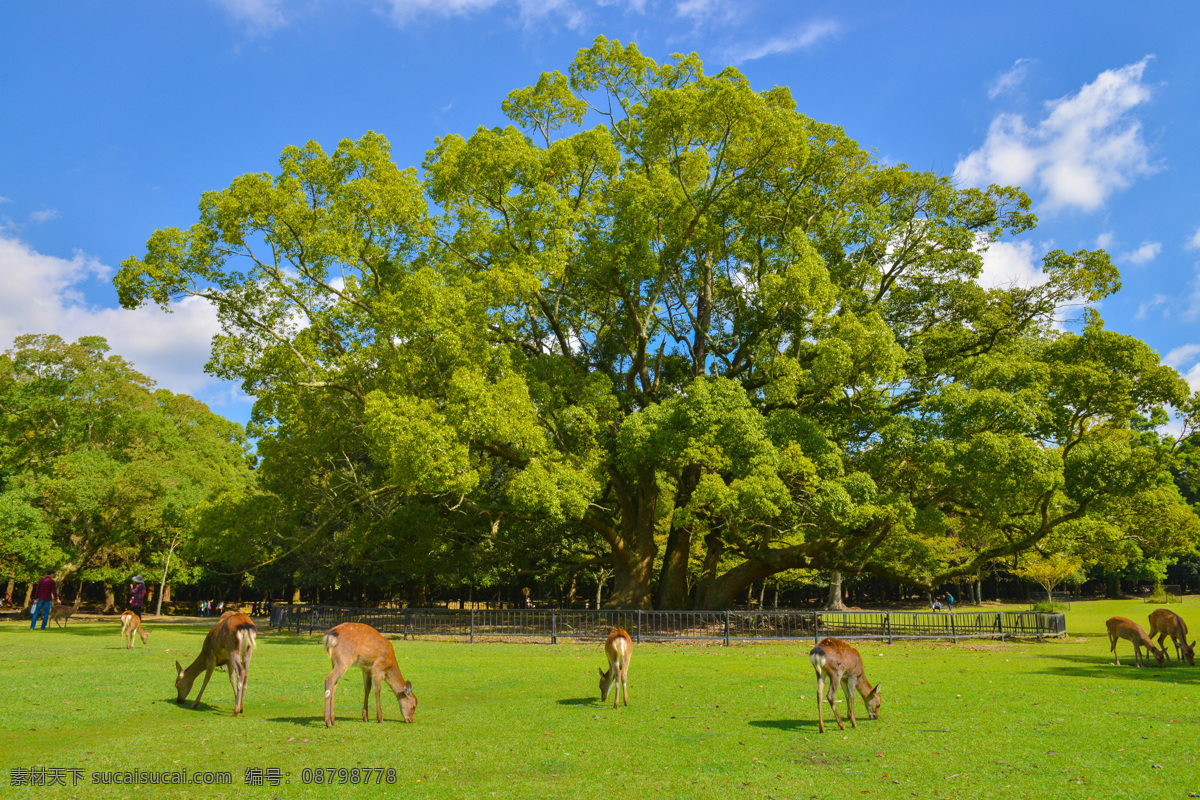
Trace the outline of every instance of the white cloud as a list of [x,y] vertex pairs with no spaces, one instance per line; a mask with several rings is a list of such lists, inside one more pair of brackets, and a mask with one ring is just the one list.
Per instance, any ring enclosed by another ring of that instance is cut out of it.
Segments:
[[284,0],[213,0],[236,20],[244,25],[250,33],[258,35],[267,35],[286,25],[288,21],[283,10]]
[[1141,81],[1150,57],[1137,63],[1101,73],[1096,80],[1082,87],[1078,93],[1045,103],[1047,115],[1031,127],[1020,114],[1000,113],[992,122],[984,144],[958,162],[955,175],[960,182],[971,185],[1036,183],[1045,192],[1048,209],[1076,208],[1088,211],[1099,208],[1112,193],[1129,185],[1136,177],[1153,172],[1148,149],[1142,138],[1141,123],[1131,112],[1151,98],[1151,88]]
[[55,209],[46,209],[43,210],[30,213],[30,220],[39,224],[61,218],[61,214]]
[[1002,289],[1039,286],[1048,280],[1034,260],[1038,258],[1033,244],[1029,242],[996,242],[988,245],[987,249],[980,253],[984,264],[977,282],[986,289],[998,288]]
[[989,98],[994,98],[1020,85],[1028,71],[1029,66],[1034,63],[1033,59],[1020,58],[1016,60],[1011,68],[997,77],[990,86],[988,92]]
[[1196,232],[1192,236],[1185,245],[1185,249],[1195,249],[1200,248],[1200,228],[1197,228]]
[[838,24],[830,20],[814,20],[789,34],[771,38],[764,42],[752,44],[744,44],[733,49],[729,56],[734,63],[740,63],[778,54],[788,53],[813,46],[825,39],[836,35],[839,30]]
[[1197,356],[1200,356],[1200,344],[1188,344],[1183,346],[1175,348],[1169,352],[1162,359],[1164,363],[1177,369],[1188,363],[1197,360]]
[[1165,295],[1157,294],[1150,300],[1140,303],[1134,318],[1136,320],[1142,320],[1146,318],[1149,312],[1158,307],[1163,307],[1162,317],[1166,318],[1170,316],[1170,308],[1172,299]]
[[1200,390],[1200,344],[1188,344],[1171,350],[1163,359],[1163,363],[1180,371],[1185,379],[1193,390]]
[[153,305],[132,311],[88,305],[78,288],[86,281],[110,277],[111,271],[91,256],[78,252],[69,260],[39,253],[19,239],[0,234],[0,350],[9,348],[14,338],[22,334],[55,334],[71,342],[85,335],[102,335],[108,340],[112,353],[122,356],[163,387],[178,393],[190,394],[208,402],[223,403],[237,396],[230,385],[203,373],[203,367],[209,357],[211,339],[220,329],[215,310],[204,301],[190,297],[173,305],[174,313],[166,314]]
[[[517,18],[527,27],[554,17],[560,19],[569,29],[580,30],[588,19],[587,9],[592,3],[579,0],[385,0],[384,5],[389,8],[389,16],[395,25],[402,27],[425,17],[447,18],[465,16],[504,7],[515,8]],[[642,11],[645,0],[628,0],[623,3],[635,11]],[[603,6],[615,4],[599,0],[594,4]]]
[[719,22],[732,22],[739,17],[739,4],[725,0],[678,0],[675,4],[675,15],[680,18],[688,19],[697,25]]
[[1135,264],[1141,265],[1149,262],[1153,260],[1160,254],[1162,247],[1161,243],[1157,242],[1145,242],[1136,250],[1131,253],[1124,254],[1123,259]]
[[1096,247],[1102,249],[1110,249],[1116,238],[1112,232],[1103,232],[1097,236],[1096,243]]

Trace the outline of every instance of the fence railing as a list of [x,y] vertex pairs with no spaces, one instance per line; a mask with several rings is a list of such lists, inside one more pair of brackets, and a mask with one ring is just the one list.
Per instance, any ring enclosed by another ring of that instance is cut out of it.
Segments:
[[948,613],[901,611],[760,611],[553,610],[421,609],[362,608],[318,605],[275,606],[271,613],[271,627],[304,633],[320,633],[342,622],[362,622],[383,632],[408,637],[442,636],[511,638],[542,638],[556,644],[559,638],[603,639],[614,626],[626,629],[637,642],[693,640],[721,641],[727,646],[735,642],[819,639],[828,636],[850,639],[893,640],[900,639],[951,639],[1026,637],[1059,637],[1067,635],[1065,614],[1017,611]]

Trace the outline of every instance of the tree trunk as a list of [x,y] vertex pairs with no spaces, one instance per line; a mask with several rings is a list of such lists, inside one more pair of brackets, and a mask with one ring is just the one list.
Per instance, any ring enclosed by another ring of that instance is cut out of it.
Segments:
[[620,530],[613,544],[613,571],[614,585],[608,606],[613,608],[642,609],[652,608],[653,569],[657,548],[654,538],[659,492],[656,475],[649,469],[647,475],[641,477],[636,486],[627,487],[618,480],[614,481],[621,510]]
[[829,573],[829,589],[827,601],[825,607],[826,610],[845,610],[845,606],[842,600],[842,587],[843,577],[840,571],[834,570]]
[[10,578],[8,581],[5,596],[5,601],[7,605],[11,606],[15,583],[14,579]]
[[764,602],[766,585],[766,581],[764,579],[760,584],[760,589],[758,603],[758,607],[761,611],[764,607]]
[[103,584],[105,599],[104,609],[103,607],[102,613],[109,613],[115,611],[115,595],[110,581],[104,579]]
[[1120,586],[1120,578],[1116,575],[1108,575],[1106,578],[1106,594],[1108,598],[1115,599],[1121,597]]
[[32,594],[35,587],[35,583],[31,581],[27,585],[24,602],[22,608],[29,608],[31,604]]
[[[673,521],[664,553],[659,585],[658,609],[681,609],[687,607],[689,598],[687,575],[694,530],[692,525],[677,525]],[[675,499],[675,509],[680,510],[688,504],[701,477],[701,469],[691,464],[682,471]]]

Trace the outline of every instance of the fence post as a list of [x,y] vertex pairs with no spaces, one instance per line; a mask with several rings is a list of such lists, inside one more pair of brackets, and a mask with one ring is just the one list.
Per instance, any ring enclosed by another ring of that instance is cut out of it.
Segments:
[[308,634],[311,636],[313,632],[313,628],[314,620],[316,613],[315,608],[309,610],[310,612],[309,627]]
[[636,643],[640,645],[642,640],[641,638],[642,634],[642,618],[643,614],[642,609],[639,608],[637,611],[637,622]]
[[955,624],[953,611],[949,613],[950,623],[952,635],[952,639],[953,643],[957,644],[957,637]]
[[1001,643],[1004,639],[1003,612],[997,612],[997,627],[999,631],[1000,635]]
[[551,610],[551,644],[557,644],[557,610]]
[[814,611],[812,615],[813,617],[814,645],[818,643],[819,635],[818,627],[819,621],[818,613]]
[[886,612],[886,623],[888,638],[888,642],[890,646],[893,642],[892,629],[890,619],[890,612]]
[[475,609],[476,608],[472,607],[470,615],[470,643],[474,643],[475,625]]
[[411,610],[406,608],[405,613],[403,635],[403,639],[408,640],[409,622],[410,624]]
[[724,624],[724,645],[729,648],[730,644],[730,613],[727,609],[725,613]]

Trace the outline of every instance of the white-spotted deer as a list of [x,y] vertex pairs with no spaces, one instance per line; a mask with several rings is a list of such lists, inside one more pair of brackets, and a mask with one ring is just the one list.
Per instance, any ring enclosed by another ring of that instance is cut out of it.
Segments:
[[392,643],[371,626],[361,623],[345,622],[324,633],[324,647],[330,657],[333,669],[325,681],[325,723],[327,727],[334,727],[334,699],[338,680],[352,665],[361,667],[364,678],[363,722],[367,722],[370,695],[373,683],[375,690],[378,722],[382,722],[381,688],[384,683],[396,694],[404,723],[413,723],[417,702],[411,682],[405,680],[399,668]]
[[618,707],[619,698],[623,700],[624,705],[628,706],[627,676],[633,644],[630,636],[624,629],[616,628],[611,631],[605,642],[604,649],[609,665],[607,672],[598,668],[600,675],[599,687],[602,695],[602,702],[606,701],[610,690],[616,685],[614,696],[614,709]]
[[[819,732],[825,733],[822,702],[824,694],[830,705],[839,728],[845,730],[836,708],[836,695],[839,684],[843,687],[848,705],[848,714],[852,727],[857,727],[854,709],[854,691],[862,696],[870,718],[877,720],[881,703],[880,691],[882,683],[872,687],[864,675],[862,659],[858,651],[844,641],[830,637],[821,640],[808,654],[816,673]],[[824,687],[827,676],[830,682],[827,694]]]
[[224,614],[219,622],[207,634],[200,653],[190,666],[185,669],[176,661],[177,678],[175,684],[177,691],[177,702],[181,704],[185,702],[195,679],[201,671],[205,672],[204,681],[192,705],[193,710],[197,707],[216,666],[228,665],[229,678],[234,690],[235,700],[234,716],[244,711],[245,692],[248,680],[248,668],[256,641],[257,627],[248,616],[238,613]]
[[1116,665],[1120,666],[1119,657],[1116,652],[1117,642],[1121,639],[1129,640],[1133,644],[1135,656],[1135,666],[1141,668],[1141,648],[1145,647],[1149,653],[1153,655],[1157,662],[1158,667],[1163,668],[1165,652],[1156,647],[1141,626],[1124,617],[1113,617],[1105,621],[1111,646],[1110,648],[1116,660]]
[[65,627],[66,622],[79,608],[81,601],[81,591],[76,597],[74,605],[69,605],[56,603],[51,606],[50,615],[50,620],[56,623],[61,628]]
[[1194,657],[1194,650],[1196,642],[1187,643],[1188,630],[1186,624],[1179,615],[1170,610],[1160,608],[1152,612],[1149,616],[1150,627],[1149,638],[1153,639],[1157,634],[1159,647],[1167,653],[1163,646],[1165,637],[1170,636],[1176,649],[1176,660],[1186,660],[1190,666],[1195,666]]
[[121,626],[122,648],[128,649],[132,649],[135,635],[140,636],[144,645],[148,643],[148,633],[143,629],[139,615],[132,611],[127,610],[121,614]]

